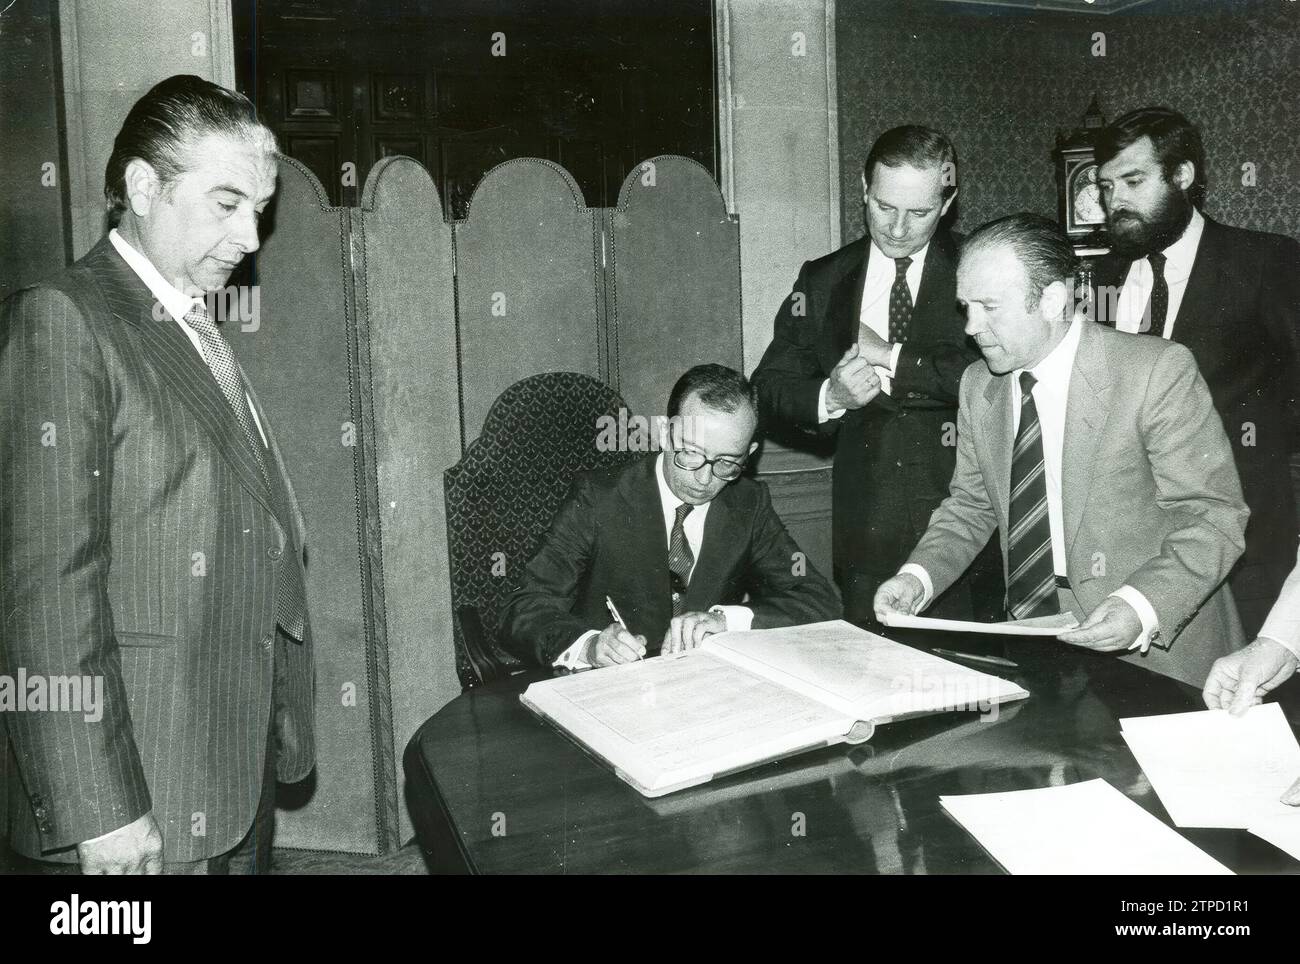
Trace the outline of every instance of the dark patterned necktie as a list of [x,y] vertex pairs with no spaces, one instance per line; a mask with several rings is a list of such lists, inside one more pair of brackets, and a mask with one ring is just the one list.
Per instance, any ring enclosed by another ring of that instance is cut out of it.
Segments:
[[684,521],[693,509],[692,505],[684,503],[677,507],[673,528],[671,533],[668,558],[672,591],[672,610],[674,616],[681,615],[684,603],[684,598],[694,563],[694,558],[684,531]]
[[[204,305],[197,301],[185,315],[183,320],[199,337],[205,361],[234,414],[261,472],[277,501],[283,503],[287,513],[287,495],[282,495],[279,486],[272,483],[269,477],[262,445],[256,434],[238,366],[229,344],[216,327]],[[305,631],[306,595],[301,568],[294,559],[284,559],[280,565],[276,592],[277,621],[281,628],[300,641]]]
[[217,329],[204,305],[197,301],[184,316],[185,323],[198,334],[203,350],[204,358],[218,385],[236,417],[245,438],[256,459],[264,479],[266,472],[261,443],[257,439],[236,362],[229,344]]
[[893,343],[902,343],[906,341],[913,305],[911,294],[907,282],[906,273],[912,262],[911,257],[895,258],[896,270],[896,277],[891,288],[889,304],[889,340]]
[[1012,455],[1008,520],[1008,609],[1015,620],[1059,613],[1059,602],[1057,598],[1041,428],[1032,391],[1037,380],[1028,372],[1021,372],[1020,379],[1022,393],[1020,419]]
[[1162,338],[1166,327],[1169,299],[1168,285],[1164,275],[1164,270],[1167,258],[1163,253],[1154,253],[1148,256],[1153,272],[1153,285],[1150,296],[1147,312],[1142,321],[1143,326],[1149,324],[1149,328],[1142,328],[1139,330]]

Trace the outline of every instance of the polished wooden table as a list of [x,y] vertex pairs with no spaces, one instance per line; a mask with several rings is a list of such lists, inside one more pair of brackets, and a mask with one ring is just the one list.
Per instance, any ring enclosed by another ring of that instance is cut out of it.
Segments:
[[[869,744],[825,748],[653,800],[642,797],[584,750],[524,708],[517,697],[528,683],[549,675],[540,671],[467,692],[443,708],[420,728],[405,752],[408,801],[420,840],[437,871],[499,873],[996,873],[1001,869],[939,806],[940,795],[1036,788],[1102,777],[1165,822],[1173,825],[1120,736],[1119,717],[1203,709],[1196,690],[1109,657],[1087,653],[1053,641],[931,638],[936,645],[1001,654],[1017,662],[1016,670],[968,664],[1015,680],[1032,694],[1027,700],[1002,708],[995,722],[971,713],[952,713],[881,726]],[[1270,845],[1240,830],[1182,830],[1182,834],[1238,873],[1296,872],[1300,865]]]

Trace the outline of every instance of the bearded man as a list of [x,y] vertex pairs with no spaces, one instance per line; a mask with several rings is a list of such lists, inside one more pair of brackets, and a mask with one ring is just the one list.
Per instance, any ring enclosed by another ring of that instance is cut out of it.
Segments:
[[1297,510],[1289,472],[1289,455],[1296,446],[1295,410],[1300,373],[1297,362],[1300,322],[1300,245],[1292,238],[1222,225],[1201,213],[1206,187],[1204,152],[1199,131],[1184,116],[1165,107],[1148,107],[1125,114],[1104,130],[1098,141],[1099,182],[1113,249],[1097,266],[1093,301],[1097,321],[1125,332],[1144,333],[1184,344],[1193,354],[1226,430],[1250,514],[1244,555],[1229,579],[1248,638],[1256,636],[1297,557]]

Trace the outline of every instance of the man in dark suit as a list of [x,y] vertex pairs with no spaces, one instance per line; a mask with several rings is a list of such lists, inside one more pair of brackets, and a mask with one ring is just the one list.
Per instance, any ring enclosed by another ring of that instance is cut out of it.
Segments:
[[[961,373],[979,354],[965,336],[954,298],[957,240],[940,223],[957,196],[955,151],[945,135],[923,127],[904,126],[883,133],[868,153],[862,177],[868,236],[804,265],[774,324],[774,337],[754,374],[764,417],[774,428],[793,429],[807,437],[836,436],[833,488],[833,551],[836,574],[849,619],[870,622],[876,586],[895,572],[924,530],[930,515],[945,495],[954,464],[957,391]],[[964,582],[939,607],[946,615],[970,617],[973,603]]]
[[1298,521],[1288,462],[1296,438],[1293,414],[1300,385],[1300,245],[1290,238],[1221,225],[1200,212],[1205,190],[1204,154],[1198,130],[1179,113],[1165,108],[1144,108],[1124,115],[1103,131],[1098,143],[1099,183],[1113,250],[1100,261],[1094,276],[1096,320],[1121,331],[1146,333],[1181,343],[1191,351],[1210,389],[1231,445],[1250,515],[1244,555],[1230,578],[1248,639],[1258,632],[1296,557]]
[[[663,452],[613,469],[580,476],[506,606],[503,621],[511,650],[522,658],[574,669],[623,663],[662,651],[668,653],[696,647],[709,635],[727,630],[762,629],[838,618],[841,609],[832,588],[801,553],[773,510],[766,485],[740,476],[746,460],[756,447],[757,412],[750,383],[739,373],[719,365],[702,365],[687,371],[673,387],[660,435]],[[606,606],[609,599],[622,624]]]
[[1072,613],[1082,625],[1058,636],[1062,641],[1102,652],[1123,652],[1125,660],[1199,687],[1216,659],[1240,648],[1245,641],[1225,576],[1241,554],[1247,511],[1222,425],[1191,355],[1183,346],[1119,333],[1094,324],[1074,309],[1072,295],[1077,258],[1057,223],[1025,213],[989,222],[968,238],[958,267],[957,294],[985,360],[971,365],[960,382],[959,443],[950,491],[900,573],[881,585],[875,601],[879,613],[914,613],[961,574],[995,529],[1001,531],[1010,617],[1021,619]]
[[269,423],[205,303],[258,243],[257,219],[275,191],[275,142],[246,98],[193,76],[177,76],[158,84],[133,106],[116,139],[106,172],[106,194],[119,224],[82,259],[44,284],[14,294],[0,318],[0,675],[99,681],[104,692],[98,720],[73,711],[0,712],[0,821],[15,852],[28,858],[79,861],[84,873],[267,871],[276,781],[303,779],[313,766],[313,671],[305,595],[303,521]]

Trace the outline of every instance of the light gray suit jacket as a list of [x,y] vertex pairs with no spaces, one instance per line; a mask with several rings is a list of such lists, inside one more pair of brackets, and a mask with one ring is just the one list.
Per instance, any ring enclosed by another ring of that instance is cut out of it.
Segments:
[[[1200,688],[1215,659],[1241,647],[1245,641],[1225,577],[1243,550],[1247,512],[1226,434],[1191,353],[1182,345],[1147,336],[1122,334],[1088,321],[1084,324],[1069,386],[1062,467],[1062,508],[1068,575],[1073,589],[1070,609],[1082,620],[1114,590],[1125,583],[1143,593],[1159,619],[1159,634],[1149,652],[1123,658]],[[996,377],[982,360],[967,368],[960,387],[958,456],[948,498],[938,507],[909,561],[926,568],[939,594],[965,570],[995,528],[1006,534],[1012,446],[1012,385],[1010,377]]]

